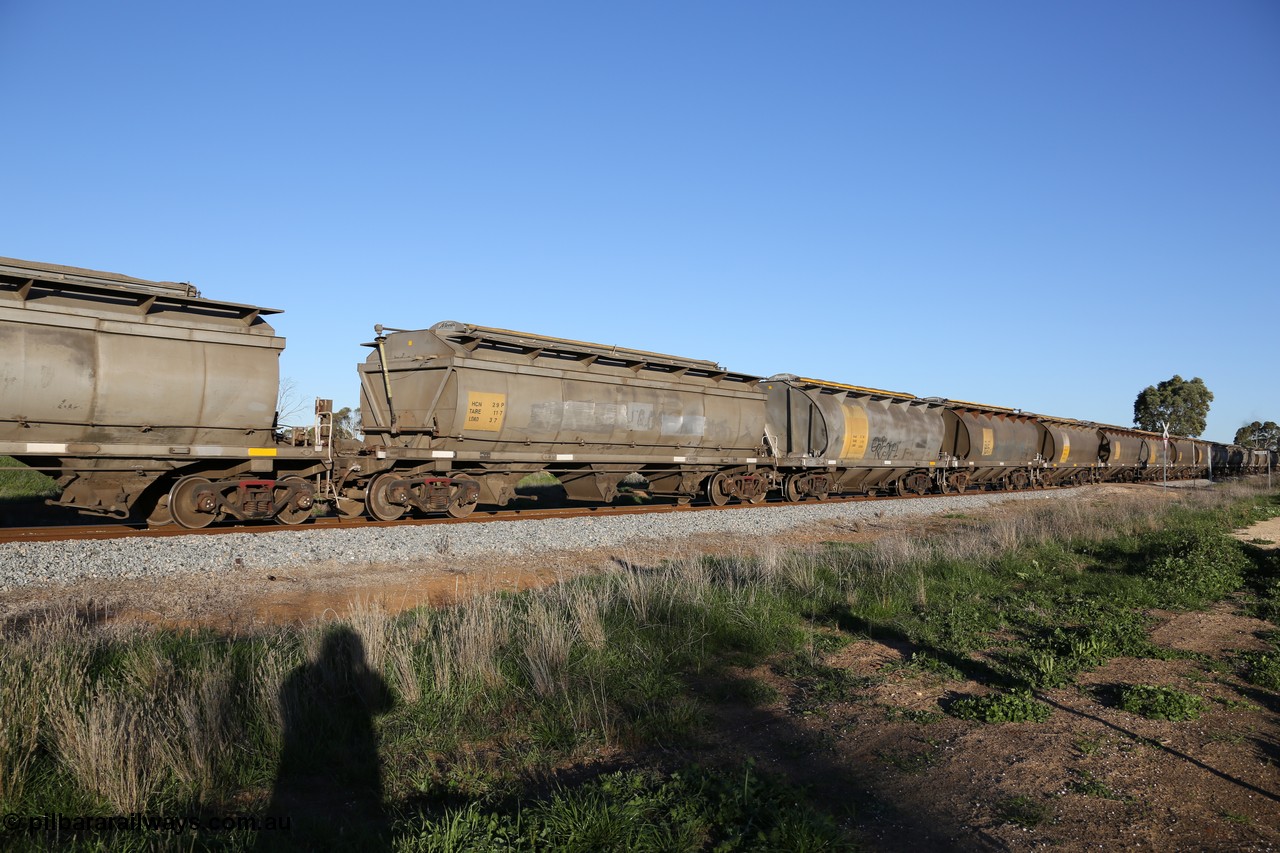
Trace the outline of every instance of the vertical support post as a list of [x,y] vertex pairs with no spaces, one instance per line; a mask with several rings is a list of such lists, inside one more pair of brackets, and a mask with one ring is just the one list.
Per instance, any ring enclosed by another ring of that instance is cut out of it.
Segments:
[[375,326],[375,341],[379,356],[385,394],[387,399],[391,431],[391,435],[398,435],[397,415],[392,397],[392,392],[385,348],[386,336],[382,334],[384,330],[383,325],[379,324]]
[[1168,427],[1167,423],[1162,422],[1162,452],[1163,488],[1167,489],[1168,451],[1169,453],[1168,431]]

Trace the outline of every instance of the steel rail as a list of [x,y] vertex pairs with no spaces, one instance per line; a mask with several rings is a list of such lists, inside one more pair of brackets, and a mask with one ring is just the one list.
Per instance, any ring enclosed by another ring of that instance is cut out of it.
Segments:
[[855,495],[791,502],[779,499],[756,504],[737,502],[716,506],[706,503],[674,504],[655,504],[628,506],[609,505],[476,511],[463,518],[436,516],[421,518],[404,518],[393,521],[375,521],[362,516],[348,519],[326,515],[298,525],[286,525],[270,521],[246,523],[221,524],[199,529],[187,529],[174,524],[151,528],[139,522],[106,523],[91,525],[58,525],[0,528],[0,544],[131,538],[153,538],[200,535],[255,534],[450,524],[458,524],[655,514],[685,512],[744,510],[827,505],[873,501],[925,500],[941,498],[986,495],[1013,495],[1044,491],[1055,491],[1080,486],[1044,486],[1017,490],[973,490],[960,493],[913,495]]

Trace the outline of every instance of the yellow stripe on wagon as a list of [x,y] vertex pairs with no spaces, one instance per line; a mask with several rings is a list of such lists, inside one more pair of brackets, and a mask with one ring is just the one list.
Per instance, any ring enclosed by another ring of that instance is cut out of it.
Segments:
[[248,455],[251,457],[273,457],[277,456],[277,450],[274,448],[248,448]]

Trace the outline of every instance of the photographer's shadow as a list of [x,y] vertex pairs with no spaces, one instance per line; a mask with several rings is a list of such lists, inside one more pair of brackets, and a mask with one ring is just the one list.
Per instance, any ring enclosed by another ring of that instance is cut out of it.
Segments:
[[292,671],[282,684],[278,696],[283,719],[283,743],[279,766],[265,820],[274,820],[281,829],[259,831],[257,848],[261,850],[346,848],[368,850],[390,849],[390,821],[384,808],[380,768],[373,717],[391,709],[393,701],[385,680],[368,666],[362,641],[354,631],[345,626],[331,630],[325,638],[319,658]]

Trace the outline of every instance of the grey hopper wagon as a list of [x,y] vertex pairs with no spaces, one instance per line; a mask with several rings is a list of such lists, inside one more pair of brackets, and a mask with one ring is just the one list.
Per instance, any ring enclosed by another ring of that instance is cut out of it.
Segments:
[[1041,476],[1043,482],[1053,485],[1076,485],[1095,481],[1099,475],[1099,453],[1103,438],[1096,424],[1067,419],[1044,416],[1035,416],[1041,431],[1041,442],[1040,455],[1044,461]]
[[945,432],[942,445],[942,452],[948,464],[968,473],[968,483],[990,488],[1021,489],[1036,485],[1044,459],[1040,453],[1042,432],[1036,418],[1013,409],[946,399],[944,411]]
[[373,517],[391,519],[411,509],[465,514],[478,502],[503,505],[514,496],[516,483],[531,473],[547,471],[559,479],[571,499],[605,501],[614,497],[622,480],[635,473],[646,479],[649,493],[688,498],[702,492],[715,504],[734,498],[762,500],[770,484],[757,470],[764,456],[765,404],[758,377],[727,371],[714,362],[447,321],[422,330],[379,329],[370,354],[360,368],[362,428],[367,449],[377,459],[344,484],[352,509],[363,499]]
[[768,394],[769,443],[774,450],[785,498],[793,500],[847,492],[875,492],[886,489],[922,494],[935,486],[949,487],[944,473],[940,472],[939,453],[943,432],[941,405],[907,394],[780,373],[763,383]]
[[181,476],[197,472],[216,478],[271,472],[277,451],[273,429],[278,380],[278,357],[285,344],[264,318],[275,310],[205,299],[190,284],[149,281],[112,273],[0,258],[0,452],[54,476],[62,490],[58,503],[86,512],[116,517],[156,511],[163,517],[170,490]]
[[1150,455],[1150,450],[1144,434],[1129,428],[1110,426],[1100,426],[1101,442],[1099,452],[1100,464],[1104,472],[1104,479],[1111,481],[1133,481],[1142,477]]

